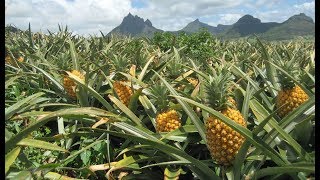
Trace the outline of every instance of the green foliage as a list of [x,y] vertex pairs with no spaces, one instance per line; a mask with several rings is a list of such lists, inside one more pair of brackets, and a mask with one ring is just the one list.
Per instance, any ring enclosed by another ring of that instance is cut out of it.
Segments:
[[152,37],[152,42],[156,45],[163,51],[167,51],[171,49],[172,47],[176,46],[176,37],[173,33],[167,32],[156,32],[154,35],[153,39]]
[[195,59],[200,62],[201,62],[203,66],[207,63],[207,60],[211,58],[214,54],[214,50],[213,48],[215,44],[215,39],[212,35],[211,33],[204,29],[202,29],[202,30],[196,33],[191,34],[181,33],[177,35],[175,35],[172,33],[167,32],[161,33],[156,33],[154,37],[153,38],[153,42],[163,51],[173,50],[173,47],[179,48],[183,48],[182,52],[186,56],[190,58]]

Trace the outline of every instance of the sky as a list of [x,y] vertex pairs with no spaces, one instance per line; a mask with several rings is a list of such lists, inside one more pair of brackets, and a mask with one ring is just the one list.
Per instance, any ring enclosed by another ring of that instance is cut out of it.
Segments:
[[201,22],[214,26],[220,24],[228,25],[235,23],[238,19],[244,15],[249,14],[259,19],[263,22],[283,22],[293,15],[301,13],[304,13],[314,19],[315,17],[315,0],[22,0],[5,0],[5,21],[6,25],[12,24],[21,29],[26,30],[30,21],[32,31],[41,31],[45,33],[49,30],[53,32],[58,31],[58,23],[64,27],[67,25],[75,34],[86,35],[99,35],[101,30],[105,35],[121,23],[123,19],[129,12],[134,15],[137,15],[145,20],[149,19],[152,23],[154,27],[167,31],[173,31],[180,30],[192,21],[198,18]]

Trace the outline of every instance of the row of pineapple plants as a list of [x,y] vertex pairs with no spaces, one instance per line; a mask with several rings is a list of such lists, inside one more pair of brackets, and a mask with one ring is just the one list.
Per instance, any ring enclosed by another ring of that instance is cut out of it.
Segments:
[[[178,43],[165,50],[148,39],[94,37],[86,38],[73,35],[66,29],[55,34],[34,36],[30,32],[6,34],[6,178],[45,176],[45,178],[73,178],[174,179],[209,179],[228,179],[283,178],[302,179],[314,176],[314,54],[313,45],[305,42],[275,43],[262,43],[258,40],[245,40],[225,42],[215,39],[200,38],[195,34],[188,47],[187,36],[175,39]],[[52,132],[43,135],[38,128],[49,128]],[[48,155],[39,157],[31,162],[32,156],[43,153]],[[212,48],[209,54],[198,56],[208,48]],[[202,50],[192,44],[193,42],[201,43]]]

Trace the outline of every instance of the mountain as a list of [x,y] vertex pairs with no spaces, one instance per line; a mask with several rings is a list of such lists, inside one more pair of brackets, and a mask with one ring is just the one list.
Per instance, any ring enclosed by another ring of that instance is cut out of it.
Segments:
[[222,25],[220,24],[216,27],[209,25],[205,23],[199,21],[199,19],[194,20],[196,21],[191,22],[186,26],[182,29],[179,31],[183,31],[187,33],[191,33],[198,32],[200,30],[205,28],[206,29],[213,34],[217,34],[222,32],[227,29],[230,25]]
[[274,40],[279,40],[292,39],[296,37],[297,36],[315,36],[315,24],[312,18],[308,17],[304,13],[300,13],[300,14],[292,16],[287,20],[277,26],[272,28],[268,31],[262,34],[261,37],[265,39]]
[[144,19],[137,16],[133,16],[130,12],[123,20],[121,24],[108,33],[108,35],[114,34],[118,34],[136,36],[143,36],[152,37],[155,32],[163,32],[163,31],[152,26],[152,24],[150,20],[148,18],[145,22]]
[[237,22],[233,24],[231,28],[227,29],[229,30],[225,32],[223,36],[229,38],[233,38],[244,37],[253,34],[258,34],[263,33],[274,27],[275,27],[280,24],[275,22],[262,23],[261,20],[250,15],[246,15],[242,17],[237,21]]
[[[244,37],[249,36],[255,34],[264,39],[271,40],[282,40],[295,38],[297,36],[315,36],[315,25],[312,19],[301,12],[300,14],[291,17],[287,20],[281,23],[273,22],[263,22],[259,19],[247,14],[242,17],[235,23],[231,25],[225,25],[219,24],[215,27],[199,21],[199,18],[189,23],[183,28],[177,31],[166,31],[178,35],[180,32],[193,33],[200,31],[202,29],[206,29],[213,34],[220,38],[225,39],[230,39]],[[148,18],[145,22],[144,19],[137,16],[133,16],[130,12],[123,20],[121,24],[108,33],[108,35],[113,34],[117,34],[130,35],[135,37],[140,36],[152,37],[155,32],[163,32],[163,31],[154,27]]]
[[222,33],[226,31],[228,31],[228,29],[229,29],[233,26],[231,25],[226,25],[218,24],[216,28],[217,33]]
[[[145,21],[141,18],[136,15],[134,17],[130,12],[123,20],[121,24],[108,33],[108,35],[115,34],[130,35],[135,37],[138,36],[143,36],[152,37],[155,32],[163,32],[163,30],[158,29],[152,26],[152,22],[148,19]],[[232,25],[223,25],[219,24],[217,27],[211,26],[205,23],[199,21],[199,19],[194,20],[196,21],[191,22],[186,26],[182,29],[177,31],[166,31],[177,35],[182,32],[186,32],[188,34],[192,33],[197,32],[204,28],[206,29],[213,34],[217,34],[222,32],[231,26]]]
[[182,29],[180,30],[185,32],[188,33],[193,33],[198,31],[203,28],[206,28],[209,32],[214,33],[215,33],[215,31],[214,27],[204,23],[200,22],[199,19],[194,20],[196,21],[191,22],[186,26]]

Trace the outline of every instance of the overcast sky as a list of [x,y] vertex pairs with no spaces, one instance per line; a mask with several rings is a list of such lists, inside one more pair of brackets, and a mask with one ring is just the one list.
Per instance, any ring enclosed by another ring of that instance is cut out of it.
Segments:
[[54,32],[58,30],[58,24],[67,25],[74,33],[83,35],[94,34],[99,35],[99,30],[106,34],[121,23],[123,18],[130,12],[144,19],[149,19],[152,23],[154,27],[164,30],[168,30],[172,31],[181,29],[190,22],[198,18],[202,22],[215,26],[218,24],[230,24],[234,23],[246,13],[258,18],[263,22],[282,22],[286,20],[291,16],[295,14],[304,13],[314,19],[315,15],[315,0],[5,0],[6,11],[5,12],[5,20],[7,25],[12,24],[21,29],[26,30],[30,21],[32,31],[38,31],[47,32],[47,29]]

